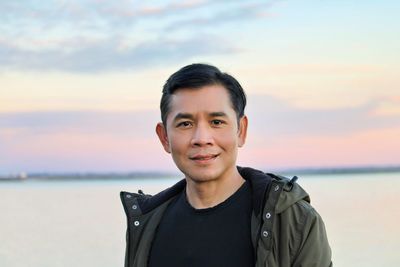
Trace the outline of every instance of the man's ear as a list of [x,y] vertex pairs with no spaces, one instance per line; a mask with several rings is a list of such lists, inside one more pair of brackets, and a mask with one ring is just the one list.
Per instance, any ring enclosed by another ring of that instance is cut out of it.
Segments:
[[241,119],[240,117],[238,128],[238,146],[241,147],[245,144],[246,139],[247,135],[248,119],[246,115],[244,115]]
[[161,122],[159,122],[156,126],[156,132],[159,139],[164,148],[164,149],[167,153],[171,153],[166,129],[163,123]]

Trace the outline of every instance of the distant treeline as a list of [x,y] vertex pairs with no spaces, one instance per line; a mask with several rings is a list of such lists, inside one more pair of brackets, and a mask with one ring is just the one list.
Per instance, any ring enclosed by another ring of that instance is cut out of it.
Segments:
[[[24,173],[24,175],[16,174],[18,175],[0,175],[0,181],[9,181],[38,180],[88,180],[111,179],[144,179],[149,178],[182,177],[182,174],[177,173],[155,172],[138,172],[120,173],[116,172],[104,173],[97,173],[93,172],[87,173],[72,173]],[[267,172],[277,173],[290,176],[291,175],[317,175],[324,174],[322,175],[337,174],[352,174],[375,173],[389,173],[400,172],[400,166],[391,166],[389,167],[359,167],[337,168],[307,168],[276,170],[263,170]]]
[[132,179],[155,178],[172,177],[176,177],[178,174],[174,174],[162,172],[139,172],[119,173],[115,172],[109,173],[98,173],[94,172],[90,173],[76,173],[70,172],[72,173],[28,173],[22,177],[20,175],[0,176],[0,180],[16,180],[20,181],[27,180],[84,180],[115,179]]
[[316,174],[314,175],[321,174],[327,175],[332,174],[352,174],[375,173],[391,173],[400,172],[400,166],[392,166],[388,167],[357,167],[335,168],[312,168],[294,169],[277,171],[280,173],[285,174]]

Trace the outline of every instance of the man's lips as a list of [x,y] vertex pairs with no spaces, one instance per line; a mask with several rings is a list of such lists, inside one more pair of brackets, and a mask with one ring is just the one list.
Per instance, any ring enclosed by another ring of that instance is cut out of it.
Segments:
[[210,160],[215,158],[220,154],[199,154],[189,157],[191,160],[201,161],[205,161]]

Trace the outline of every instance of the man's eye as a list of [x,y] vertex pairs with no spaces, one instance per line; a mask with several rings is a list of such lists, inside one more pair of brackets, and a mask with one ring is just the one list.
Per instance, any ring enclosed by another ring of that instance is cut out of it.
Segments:
[[212,120],[212,124],[218,126],[223,124],[223,121],[221,120]]
[[177,127],[181,127],[186,128],[191,126],[191,123],[188,121],[185,121],[178,123]]

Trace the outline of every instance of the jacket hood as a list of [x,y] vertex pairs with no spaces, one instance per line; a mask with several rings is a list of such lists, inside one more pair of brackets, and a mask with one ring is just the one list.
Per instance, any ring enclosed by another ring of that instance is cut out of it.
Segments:
[[275,176],[277,180],[283,183],[283,189],[280,195],[276,205],[276,213],[280,213],[284,211],[291,206],[300,201],[303,200],[309,203],[310,203],[310,199],[309,195],[300,185],[296,183],[297,177],[298,176],[295,176],[290,180],[287,178],[279,175],[269,174]]

